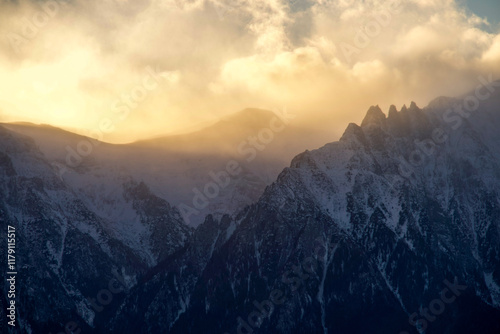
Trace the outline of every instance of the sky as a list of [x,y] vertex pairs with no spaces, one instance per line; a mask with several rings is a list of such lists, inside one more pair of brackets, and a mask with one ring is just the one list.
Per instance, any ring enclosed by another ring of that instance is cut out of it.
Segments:
[[479,85],[478,76],[500,78],[500,33],[498,0],[364,0],[102,0],[0,1],[0,122],[25,121],[54,125],[110,142],[121,143],[159,135],[191,131],[248,107],[276,110],[287,109],[301,126],[341,133],[349,122],[360,122],[370,105],[379,105],[386,111],[391,103],[399,107],[412,101],[423,107],[436,96],[462,94]]
[[493,28],[497,27],[500,23],[500,2],[497,0],[468,0],[463,2],[469,10],[480,17],[486,18]]

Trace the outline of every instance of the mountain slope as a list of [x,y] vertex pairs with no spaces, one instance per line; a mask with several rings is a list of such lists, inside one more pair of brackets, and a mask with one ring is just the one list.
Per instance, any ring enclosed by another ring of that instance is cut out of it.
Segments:
[[[83,330],[96,333],[426,333],[499,333],[500,324],[500,136],[498,131],[500,96],[498,92],[467,115],[456,104],[463,104],[466,98],[439,98],[422,110],[414,103],[399,110],[391,106],[387,117],[379,107],[371,107],[361,125],[350,124],[340,140],[298,155],[263,192],[257,201],[235,213],[210,215],[194,230],[184,226],[179,210],[155,194],[154,183],[141,176],[158,177],[155,161],[142,154],[141,163],[154,165],[138,174],[95,156],[78,166],[61,180],[32,140],[0,127],[1,184],[0,222],[19,226],[22,271],[28,273],[20,285],[31,289],[19,292],[28,315],[21,317],[23,326],[36,332],[61,329],[68,319],[76,319]],[[123,277],[123,287],[102,310],[96,309],[92,300],[117,273]],[[56,305],[42,303],[39,290],[56,301]],[[120,156],[115,146],[103,147],[109,156]],[[119,146],[126,153],[129,146]]]
[[[500,328],[500,161],[496,125],[500,119],[497,96],[481,105],[475,114],[463,119],[460,128],[450,121],[448,108],[436,108],[436,101],[423,111],[413,104],[398,111],[393,106],[387,118],[378,107],[371,107],[361,126],[350,124],[340,141],[297,156],[257,202],[233,222],[238,226],[226,243],[217,248],[194,286],[181,285],[183,304],[178,317],[165,319],[160,325],[155,320],[161,312],[149,312],[128,324],[126,317],[136,296],[143,296],[142,310],[161,303],[152,296],[168,294],[176,299],[178,287],[154,286],[149,282],[139,285],[123,305],[123,309],[109,324],[117,333],[132,325],[138,333],[154,333],[164,329],[174,333],[248,333],[252,331],[266,333],[358,333],[417,332],[416,326],[427,333],[496,333]],[[153,273],[157,282],[185,282],[183,273],[172,269]],[[457,100],[441,98],[441,104],[452,105]],[[191,268],[181,258],[181,268]],[[279,302],[270,304],[273,295]],[[272,313],[269,317],[257,314]]]
[[[290,123],[294,118],[286,113],[279,114],[259,109],[245,109],[207,128],[188,134],[165,137],[123,145],[111,145],[48,126],[36,126],[28,124],[4,124],[6,128],[25,135],[33,139],[48,161],[68,186],[74,189],[80,189],[95,199],[103,192],[100,185],[105,184],[111,197],[114,189],[121,187],[122,181],[116,179],[128,177],[144,182],[154,194],[179,208],[186,223],[192,226],[199,225],[207,214],[216,214],[219,218],[226,214],[235,214],[246,206],[258,200],[267,185],[271,183],[294,155],[307,147],[304,137],[316,138],[306,130]],[[99,210],[110,212],[114,210],[105,206]]]
[[[100,215],[92,206],[87,194],[72,189],[62,182],[31,139],[10,131],[0,126],[0,223],[3,230],[7,230],[7,225],[16,227],[16,253],[18,277],[17,285],[18,291],[17,300],[18,320],[23,332],[40,332],[52,330],[72,319],[78,320],[84,330],[89,330],[98,317],[86,298],[94,297],[102,288],[102,282],[107,282],[117,275],[121,277],[127,289],[147,270],[184,246],[184,242],[192,232],[184,223],[178,211],[149,192],[145,185],[131,180],[120,189],[121,209],[127,212],[127,219],[110,220]],[[2,308],[6,306],[6,296],[2,294]]]

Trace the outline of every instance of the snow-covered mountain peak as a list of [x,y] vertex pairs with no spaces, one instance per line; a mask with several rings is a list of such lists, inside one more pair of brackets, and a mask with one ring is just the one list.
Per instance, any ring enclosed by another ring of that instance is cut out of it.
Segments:
[[398,111],[395,105],[391,105],[389,109],[388,116],[388,118],[392,118],[397,117]]
[[363,145],[367,145],[365,134],[360,126],[354,123],[350,123],[347,127],[344,133],[340,139],[339,141],[342,142],[351,143],[358,142]]
[[417,106],[416,102],[412,101],[410,105],[410,106],[409,110],[411,111],[415,111],[422,110]]
[[370,107],[366,115],[361,124],[361,127],[366,127],[368,126],[381,124],[386,118],[385,114],[382,112],[381,108],[377,105],[378,106],[374,106]]

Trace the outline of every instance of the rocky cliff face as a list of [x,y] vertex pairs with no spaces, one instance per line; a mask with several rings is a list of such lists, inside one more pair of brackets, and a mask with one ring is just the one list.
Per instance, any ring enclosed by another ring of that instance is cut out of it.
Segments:
[[[176,209],[149,192],[146,185],[131,179],[123,184],[123,201],[138,218],[132,233],[99,218],[85,199],[87,195],[70,192],[51,173],[30,143],[3,130],[1,163],[2,187],[1,220],[19,225],[23,264],[27,281],[20,283],[26,314],[23,318],[26,328],[52,328],[72,316],[87,332],[106,333],[400,333],[497,333],[500,329],[500,120],[500,96],[496,95],[480,105],[474,112],[463,114],[455,106],[464,100],[440,98],[423,110],[413,103],[399,111],[391,106],[387,118],[379,107],[371,107],[361,125],[350,124],[339,141],[299,154],[255,203],[233,216],[209,217],[194,231],[183,227]],[[113,276],[112,268],[123,275],[126,287],[100,312],[82,297],[96,295]],[[40,291],[52,296],[50,304],[44,303]]]
[[[392,106],[388,117],[377,107],[371,107],[361,126],[350,124],[340,141],[297,156],[261,198],[235,221],[237,228],[226,242],[215,248],[205,269],[195,277],[196,282],[181,299],[185,301],[179,318],[160,327],[154,319],[166,319],[157,312],[149,313],[136,322],[135,332],[154,333],[161,329],[172,332],[251,333],[387,333],[393,332],[464,333],[480,330],[491,334],[498,330],[500,266],[499,229],[500,217],[499,196],[500,184],[498,142],[493,141],[499,117],[491,101],[457,127],[444,116],[448,110],[431,106],[423,110],[413,104],[398,111]],[[139,308],[145,310],[162,304],[161,300],[153,299],[159,290],[148,291],[152,284],[148,282],[133,293],[150,298]],[[158,281],[195,282],[183,279],[184,273],[166,270],[155,275]],[[124,320],[128,310],[126,306],[113,323],[117,333],[125,329]],[[221,228],[213,225],[211,235]],[[130,300],[123,305],[136,305]],[[209,218],[206,228],[214,222]],[[449,99],[447,105],[452,106],[454,101]],[[175,289],[166,290],[175,295]]]
[[[149,269],[183,247],[186,240],[192,232],[184,223],[177,210],[150,193],[145,185],[132,181],[123,183],[118,198],[122,198],[121,209],[129,214],[128,221],[120,220],[113,221],[103,218],[92,204],[96,201],[85,193],[76,191],[62,182],[31,139],[12,132],[0,127],[0,219],[2,230],[7,230],[7,225],[15,226],[17,233],[16,251],[18,278],[17,304],[22,332],[41,333],[50,330],[55,331],[69,321],[78,320],[83,328],[92,328],[96,320],[96,312],[86,298],[96,297],[100,290],[107,287],[109,281],[118,274],[128,289]],[[6,301],[3,296],[2,308]]]

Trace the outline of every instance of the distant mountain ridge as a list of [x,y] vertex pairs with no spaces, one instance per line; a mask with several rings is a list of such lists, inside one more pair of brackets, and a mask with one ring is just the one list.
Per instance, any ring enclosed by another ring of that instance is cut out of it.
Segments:
[[[306,142],[302,139],[308,132],[290,122],[290,113],[282,111],[277,113],[259,109],[246,109],[204,129],[188,134],[162,137],[130,144],[113,145],[49,126],[38,126],[30,124],[3,124],[4,127],[32,138],[50,163],[64,181],[77,190],[84,184],[89,188],[94,188],[94,185],[103,183],[115,188],[121,187],[121,180],[112,181],[119,174],[144,182],[156,195],[181,209],[186,222],[192,226],[200,224],[208,213],[219,215],[227,213],[234,214],[258,199],[264,190],[288,163],[289,159],[305,148]],[[214,182],[212,174],[226,173],[227,165],[236,165],[239,173],[231,177],[231,183],[223,189],[219,187],[217,197],[208,199],[204,194],[204,187]],[[196,206],[199,191],[202,193],[204,207]],[[95,192],[97,189],[88,189],[84,192]]]

